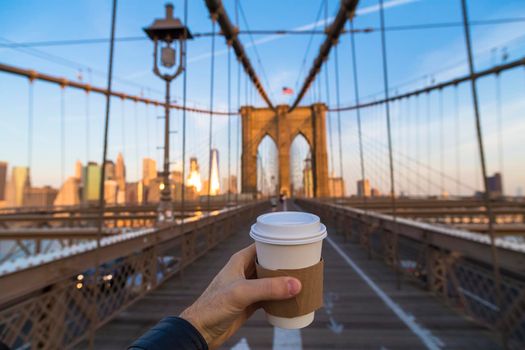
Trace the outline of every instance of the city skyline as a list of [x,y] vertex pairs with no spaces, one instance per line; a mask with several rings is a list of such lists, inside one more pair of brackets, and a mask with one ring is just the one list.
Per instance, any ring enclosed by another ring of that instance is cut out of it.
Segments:
[[[0,207],[43,206],[53,206],[76,205],[82,203],[94,203],[98,202],[101,177],[101,168],[99,164],[91,161],[84,165],[81,161],[77,159],[72,174],[68,173],[64,182],[57,187],[46,185],[38,187],[31,186],[31,170],[27,167],[13,166],[10,170],[8,162],[0,161],[0,195]],[[107,204],[154,203],[160,201],[160,190],[162,186],[161,173],[155,160],[146,157],[142,159],[142,178],[138,181],[126,181],[126,163],[122,154],[118,153],[115,163],[110,159],[106,160],[106,166],[104,185],[104,196]],[[214,149],[211,153],[212,161],[212,187],[210,191],[212,196],[230,193],[238,193],[238,178],[234,175],[220,177],[218,170],[219,166],[218,150]],[[190,157],[188,171],[184,184],[187,189],[187,198],[191,199],[195,195],[207,196],[207,178],[202,179],[197,157]],[[182,173],[178,170],[172,170],[170,178],[174,186],[174,200],[180,200],[181,195]]]
[[[17,117],[0,119],[0,138],[14,147],[0,149],[0,158],[18,166],[30,166],[34,185],[59,187],[65,179],[63,174],[78,160],[101,162],[103,96],[69,89],[61,89],[36,81],[31,84],[33,97],[33,140],[29,142],[27,119],[29,111],[28,83],[25,79],[3,74],[3,82],[11,87],[0,98],[5,114]],[[425,96],[406,102],[391,103],[394,160],[401,175],[396,192],[412,193],[430,190],[414,177],[431,166],[431,193],[442,193],[440,173],[446,173],[446,191],[466,195],[482,189],[476,142],[473,134],[465,132],[474,126],[467,86],[459,86],[457,92],[431,93],[427,103]],[[525,103],[519,96],[522,86],[521,76],[502,73],[501,78],[501,101],[497,103],[493,79],[485,79],[479,83],[480,105],[489,174],[502,173],[505,195],[521,194],[525,185],[525,166],[521,160],[520,136],[525,130],[525,122],[521,116]],[[414,68],[396,64],[396,69],[390,69],[391,95],[461,75],[467,71],[461,27],[386,33],[393,46],[401,49],[388,51],[389,58],[393,63],[411,60],[418,63]],[[141,158],[152,158],[160,165],[162,158],[160,117],[163,112],[161,107],[117,99],[112,103],[108,157],[115,160],[120,151],[128,161],[128,178],[139,181]],[[61,75],[73,80],[103,86],[103,75],[96,72],[104,70],[105,45],[95,45],[74,50],[62,46],[20,50],[3,47],[0,54],[6,63]],[[276,103],[288,103],[289,97],[280,95],[281,85],[292,86],[302,78],[294,53],[305,49],[297,37],[284,35],[279,37],[262,37],[247,46],[251,53],[257,46],[263,62],[274,66],[267,88]],[[474,26],[472,31],[475,66],[482,69],[521,57],[525,52],[524,42],[519,30],[521,23],[510,22],[499,25]],[[121,52],[128,57],[130,52],[141,52],[133,61],[116,57],[116,89],[162,100],[162,87],[150,71],[150,42],[119,43]],[[363,110],[364,149],[378,158],[366,166],[383,192],[388,192],[387,179],[380,178],[387,146],[384,140],[384,119],[376,109]],[[357,57],[361,79],[361,94],[364,100],[372,100],[383,95],[376,87],[382,79],[375,49],[378,36],[373,33],[356,35]],[[209,103],[207,92],[210,44],[206,38],[190,42],[188,63],[190,103],[205,108]],[[460,20],[458,4],[411,0],[407,1],[386,0],[385,16],[391,26],[413,13],[431,15],[435,22]],[[239,117],[231,117],[231,163],[226,161],[228,144],[227,134],[229,118],[216,116],[214,120],[214,138],[212,148],[218,148],[224,157],[219,169],[221,174],[231,173],[239,176]],[[345,193],[355,193],[355,183],[360,177],[355,113],[341,112],[341,125],[350,135],[342,140],[344,153],[343,168],[353,169],[344,173]],[[208,174],[207,124],[207,118],[188,111],[186,159],[192,154],[202,160],[202,173]],[[162,4],[153,4],[142,13],[136,13],[130,4],[121,4],[123,16],[119,23],[118,35],[137,34],[141,30],[137,23],[147,24],[162,11]],[[486,20],[510,17],[523,10],[523,2],[508,1],[498,6],[489,1],[478,1],[472,7],[474,19]],[[172,170],[181,170],[182,148],[182,113],[173,110],[171,153]],[[340,176],[339,153],[337,146],[337,113],[328,113],[328,121],[333,127],[328,136],[330,173]],[[326,102],[334,106],[336,99],[332,54],[328,67],[329,85],[323,71],[313,89],[323,100],[328,91],[331,96]],[[354,97],[350,65],[341,65],[341,105],[352,105]],[[372,3],[364,3],[358,11],[355,25],[360,28],[377,26],[377,7]],[[244,104],[262,105],[255,91],[245,89],[245,77],[241,76],[240,101],[237,100],[237,80],[233,78],[234,108]],[[289,23],[277,16],[274,21],[284,26],[322,28],[324,20],[311,24],[304,18],[315,18],[315,7],[301,9],[301,18]],[[188,25],[194,30],[207,31],[209,23],[202,18],[203,4],[197,3],[190,9]],[[38,11],[26,12],[25,6],[41,7],[39,3],[30,1],[26,4],[6,6],[15,14],[21,12],[34,16],[33,26],[43,23]],[[50,52],[75,62],[90,58],[90,69],[84,62],[74,69],[35,51]],[[221,88],[215,92],[215,109],[224,110],[228,107],[226,90]],[[8,25],[11,18],[4,19],[7,40],[24,42],[27,34],[12,31]],[[218,40],[217,67],[225,67],[227,57],[223,40]],[[80,3],[56,12],[83,10],[89,13],[96,7]],[[427,130],[439,131],[442,118],[446,132],[443,140],[433,132],[427,144]],[[225,70],[218,70],[216,87],[225,87],[227,82]],[[64,117],[65,149],[61,149],[59,122]],[[181,79],[174,82],[174,102],[180,101]],[[55,24],[59,27],[68,24],[73,34],[79,28],[76,22]],[[254,14],[261,5],[246,3],[246,10]],[[349,36],[341,37],[340,48],[349,48]],[[294,8],[293,3],[284,1],[283,11]],[[329,4],[328,18],[337,7],[335,2]],[[282,52],[291,58],[283,61],[274,52]],[[498,115],[502,115],[505,122],[499,128]],[[182,7],[180,2],[175,2],[176,15]],[[258,18],[252,18],[259,26],[266,24]],[[306,102],[316,101],[312,91]],[[459,52],[461,57],[452,57],[449,52]],[[455,126],[456,115],[460,115],[459,125]],[[456,127],[460,131],[457,143],[455,132]],[[314,45],[323,38],[313,37]],[[130,81],[124,82],[121,76],[127,76]],[[440,99],[444,104],[441,117]],[[262,159],[271,156],[261,152]],[[503,152],[498,150],[501,139]],[[459,174],[458,180],[449,180]]]

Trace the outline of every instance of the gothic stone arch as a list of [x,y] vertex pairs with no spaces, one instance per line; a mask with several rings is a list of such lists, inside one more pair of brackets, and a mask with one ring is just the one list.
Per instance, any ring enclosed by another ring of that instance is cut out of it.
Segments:
[[290,146],[297,134],[301,133],[310,145],[312,156],[312,161],[314,184],[314,192],[316,197],[323,197],[328,196],[328,165],[326,139],[326,104],[315,104],[305,107],[298,107],[288,114],[289,105],[278,105],[275,110],[267,108],[256,108],[249,106],[241,107],[242,127],[242,193],[255,193],[257,189],[257,148],[264,136],[268,135],[274,140],[278,150],[279,182],[280,192],[290,195]]

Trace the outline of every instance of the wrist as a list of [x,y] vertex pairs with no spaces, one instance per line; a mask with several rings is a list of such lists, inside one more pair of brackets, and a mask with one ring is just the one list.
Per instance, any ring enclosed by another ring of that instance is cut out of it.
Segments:
[[191,324],[200,334],[204,339],[208,345],[209,346],[210,346],[212,340],[208,333],[205,329],[204,325],[200,323],[198,318],[193,310],[191,306],[190,306],[182,312],[179,316],[181,318],[185,320]]

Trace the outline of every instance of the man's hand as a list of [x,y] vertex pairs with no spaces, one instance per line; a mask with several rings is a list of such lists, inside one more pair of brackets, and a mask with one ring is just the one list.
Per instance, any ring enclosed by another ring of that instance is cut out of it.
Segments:
[[253,244],[248,247],[234,254],[195,303],[185,310],[180,316],[188,321],[199,330],[211,349],[217,348],[240,328],[258,307],[257,303],[266,300],[282,300],[290,298],[298,294],[301,289],[300,281],[291,277],[283,277],[256,279],[255,266],[255,245]]

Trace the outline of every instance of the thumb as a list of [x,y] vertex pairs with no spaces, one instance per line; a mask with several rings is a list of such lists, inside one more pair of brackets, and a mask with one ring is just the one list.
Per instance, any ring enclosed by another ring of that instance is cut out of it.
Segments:
[[268,300],[284,300],[296,296],[302,289],[301,283],[298,279],[291,277],[275,277],[271,278],[265,278],[249,280],[244,280],[234,287],[234,297],[236,302],[243,308],[258,302]]

